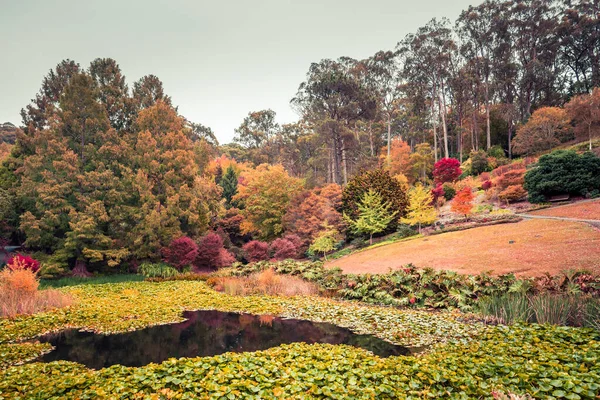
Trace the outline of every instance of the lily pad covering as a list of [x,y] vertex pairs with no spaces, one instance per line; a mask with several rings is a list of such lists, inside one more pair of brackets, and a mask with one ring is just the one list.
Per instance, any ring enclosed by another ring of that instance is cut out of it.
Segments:
[[[178,281],[161,283],[140,282],[117,284],[77,286],[63,289],[75,297],[76,305],[66,309],[8,320],[0,319],[0,398],[230,398],[492,398],[492,391],[521,394],[528,393],[537,398],[595,398],[600,392],[600,334],[592,330],[534,325],[488,327],[460,322],[455,314],[385,308],[318,298],[234,297],[214,292],[201,282]],[[253,353],[229,353],[212,357],[175,359],[138,368],[115,366],[97,371],[90,370],[81,365],[67,362],[16,364],[31,359],[48,350],[44,345],[18,342],[47,332],[73,327],[101,332],[117,332],[181,320],[182,310],[207,309],[277,315],[328,322],[347,327],[358,333],[369,333],[396,344],[415,346],[439,343],[422,356],[377,357],[366,351],[345,345],[293,344]]]

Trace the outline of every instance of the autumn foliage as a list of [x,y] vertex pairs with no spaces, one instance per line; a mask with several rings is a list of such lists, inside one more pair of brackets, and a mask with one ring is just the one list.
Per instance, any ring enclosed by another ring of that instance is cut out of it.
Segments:
[[252,240],[244,245],[242,248],[244,252],[246,259],[250,262],[254,262],[261,261],[269,259],[269,245],[265,242],[260,241],[256,240]]
[[162,250],[164,261],[176,268],[180,271],[193,264],[198,255],[198,246],[190,237],[182,237],[172,241],[169,246]]
[[198,253],[193,264],[196,269],[216,269],[230,265],[235,261],[235,257],[223,247],[223,239],[216,233],[210,232],[199,240],[198,245]]
[[565,110],[557,107],[542,107],[535,111],[527,122],[517,130],[517,134],[512,141],[513,152],[518,155],[524,154],[528,155],[551,149],[566,140],[570,139],[570,118]]
[[35,274],[40,268],[40,262],[32,258],[32,257],[20,254],[17,254],[8,259],[7,264],[7,268],[14,270],[26,269],[31,271]]
[[470,187],[466,187],[457,193],[452,202],[451,209],[454,212],[463,215],[467,217],[472,214],[474,196]]
[[442,184],[448,182],[452,182],[459,178],[462,173],[459,160],[452,158],[443,158],[434,164],[433,175],[435,184]]

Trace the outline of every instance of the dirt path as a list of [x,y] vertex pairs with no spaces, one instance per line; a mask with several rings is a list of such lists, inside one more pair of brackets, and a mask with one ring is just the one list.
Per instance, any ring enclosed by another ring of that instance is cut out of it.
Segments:
[[475,274],[486,271],[491,271],[496,274],[511,273],[524,276],[538,276],[546,273],[555,274],[568,269],[586,269],[600,272],[600,231],[587,224],[577,222],[548,219],[527,219],[519,223],[488,226],[463,231],[446,233],[388,245],[354,254],[328,263],[326,267],[340,267],[345,273],[384,273],[411,263],[419,267],[452,270],[460,273]]
[[522,214],[516,214],[517,216],[528,219],[548,219],[564,221],[577,222],[590,223],[595,224],[600,223],[600,220],[596,219],[582,219],[566,217],[562,217],[545,215]]
[[551,217],[564,218],[574,220],[582,220],[586,222],[593,221],[600,221],[600,199],[591,199],[589,200],[584,200],[573,203],[553,207],[530,212],[521,216],[526,217]]

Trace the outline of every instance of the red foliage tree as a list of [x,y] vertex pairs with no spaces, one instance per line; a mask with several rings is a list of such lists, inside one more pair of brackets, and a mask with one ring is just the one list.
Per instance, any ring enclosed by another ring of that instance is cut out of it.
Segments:
[[244,245],[243,249],[246,259],[250,262],[254,262],[261,261],[269,259],[269,245],[265,242],[258,241],[256,240],[252,240]]
[[434,181],[436,185],[455,181],[462,173],[459,160],[452,158],[443,158],[434,164],[433,177],[434,175]]
[[431,191],[433,198],[434,204],[437,204],[438,199],[444,197],[444,189],[442,185],[443,184],[438,184],[436,187],[431,190]]
[[211,232],[201,238],[198,244],[198,253],[194,261],[194,267],[198,269],[216,269],[220,267],[222,263],[221,259],[223,247],[223,240],[217,233]]
[[461,214],[468,218],[468,216],[472,213],[473,203],[474,196],[470,187],[466,187],[459,191],[456,195],[452,202],[451,210],[456,213]]
[[297,258],[299,251],[298,247],[291,241],[286,238],[278,238],[273,241],[269,246],[269,250],[273,258],[278,260],[291,259]]
[[198,245],[190,238],[185,236],[173,240],[168,247],[162,249],[163,259],[168,264],[181,271],[184,268],[193,264],[198,255]]

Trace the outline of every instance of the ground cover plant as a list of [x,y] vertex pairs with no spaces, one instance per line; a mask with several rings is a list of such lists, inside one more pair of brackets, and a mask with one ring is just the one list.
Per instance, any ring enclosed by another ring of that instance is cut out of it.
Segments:
[[[107,285],[81,285],[62,289],[77,298],[77,304],[68,313],[64,310],[0,320],[0,353],[3,357],[0,369],[0,395],[4,398],[221,398],[428,398],[492,398],[493,392],[527,394],[540,398],[595,398],[600,392],[600,337],[596,331],[543,325],[491,326],[461,322],[455,314],[378,307],[311,297],[282,298],[265,296],[230,296],[212,291],[202,282],[133,282]],[[149,325],[181,320],[182,309],[215,309],[277,315],[332,322],[359,332],[373,334],[397,344],[421,345],[444,341],[419,357],[405,356],[382,359],[363,350],[347,346],[292,344],[254,353],[226,354],[212,357],[175,359],[138,368],[117,366],[95,371],[71,362],[38,363],[14,365],[49,349],[44,345],[15,342],[47,331],[72,326],[106,332],[124,331]]]

